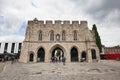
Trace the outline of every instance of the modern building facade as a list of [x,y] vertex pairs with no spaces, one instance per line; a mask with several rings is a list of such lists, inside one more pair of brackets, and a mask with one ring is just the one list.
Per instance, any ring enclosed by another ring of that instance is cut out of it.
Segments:
[[[66,62],[78,62],[82,59],[84,58],[87,62],[91,62],[100,59],[99,52],[98,48],[95,42],[95,40],[94,31],[88,29],[87,21],[63,21],[59,20],[53,21],[47,20],[49,21],[42,21],[36,19],[36,18],[33,20],[28,21],[28,25],[26,31],[25,39],[24,40],[22,49],[19,62],[20,61],[21,62],[27,63],[30,62],[50,62],[51,58],[52,57],[56,57],[61,56],[59,57],[65,56],[66,58]],[[59,56],[58,54],[59,52]]]
[[9,53],[12,54],[16,54],[21,52],[22,44],[22,42],[0,42],[0,54],[5,54]]

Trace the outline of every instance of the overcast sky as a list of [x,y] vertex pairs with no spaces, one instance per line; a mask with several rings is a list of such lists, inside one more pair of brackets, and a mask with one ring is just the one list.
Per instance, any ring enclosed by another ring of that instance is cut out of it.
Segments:
[[28,20],[32,20],[36,17],[40,20],[87,20],[89,29],[92,29],[92,25],[95,24],[97,25],[98,31],[100,35],[102,42],[103,45],[108,46],[113,46],[120,45],[120,0],[0,0],[0,41],[23,41]]

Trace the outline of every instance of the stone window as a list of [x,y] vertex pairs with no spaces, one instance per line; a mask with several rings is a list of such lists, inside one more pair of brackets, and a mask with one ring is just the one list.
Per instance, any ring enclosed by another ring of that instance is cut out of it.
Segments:
[[39,34],[38,40],[41,41],[42,41],[42,31],[40,31]]
[[54,41],[54,33],[55,32],[51,31],[50,36],[50,41]]
[[62,34],[62,41],[65,41],[66,40],[65,31],[63,31]]
[[77,40],[77,31],[74,31],[73,34],[73,39],[76,40]]

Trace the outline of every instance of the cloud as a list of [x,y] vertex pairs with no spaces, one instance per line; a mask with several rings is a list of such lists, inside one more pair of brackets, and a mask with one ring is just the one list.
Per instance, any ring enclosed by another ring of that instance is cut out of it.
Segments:
[[[93,24],[96,24],[101,37],[102,43],[107,46],[118,45],[120,45],[120,43],[118,43],[118,39],[119,41],[120,39],[118,36],[120,33],[118,30],[120,29],[120,7],[120,1],[118,0],[78,0],[19,0],[21,1],[13,0],[0,0],[0,38],[4,38],[1,40],[6,40],[7,37],[12,40],[14,39],[13,37],[17,36],[22,39],[18,39],[20,40],[24,40],[23,39],[25,32],[27,21],[30,20],[34,19],[36,17],[41,20],[57,20],[55,19],[62,20],[87,20],[88,22],[88,26],[91,30]],[[114,39],[112,39],[113,37],[114,35]],[[115,32],[118,31],[117,33]],[[21,32],[23,33],[20,33]]]
[[24,36],[16,35],[10,35],[8,36],[0,36],[0,41],[3,42],[22,42],[23,41],[25,37]]

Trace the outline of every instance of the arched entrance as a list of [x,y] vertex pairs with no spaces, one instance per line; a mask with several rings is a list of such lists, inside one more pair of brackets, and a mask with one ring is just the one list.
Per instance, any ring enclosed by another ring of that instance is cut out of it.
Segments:
[[77,62],[78,60],[78,51],[74,46],[71,50],[70,55],[71,53],[71,62]]
[[[57,57],[58,61],[61,57],[62,60],[62,56],[66,57],[66,52],[65,48],[61,45],[60,44],[56,44],[52,46],[49,51],[50,52],[49,57],[50,60],[53,61],[55,60],[52,60],[56,58],[54,57]],[[59,56],[60,54],[60,57],[58,57],[56,56],[58,55]],[[61,61],[61,60],[60,59],[60,61]]]
[[37,62],[44,62],[45,60],[45,52],[43,48],[40,48],[37,53]]
[[34,57],[33,53],[30,53],[29,61],[32,62],[33,62],[34,58]]
[[84,50],[81,55],[81,62],[82,62],[86,61],[86,52]]
[[59,56],[63,57],[64,55],[64,53],[62,49],[58,47],[56,47],[52,52],[51,58],[52,57]]
[[93,49],[91,50],[92,58],[92,59],[96,59],[96,53],[95,49]]

